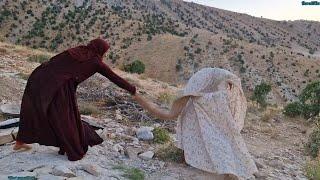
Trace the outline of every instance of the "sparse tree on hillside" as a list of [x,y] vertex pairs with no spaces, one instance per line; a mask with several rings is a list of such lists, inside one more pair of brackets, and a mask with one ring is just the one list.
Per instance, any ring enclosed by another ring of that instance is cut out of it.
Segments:
[[262,82],[262,83],[256,86],[254,90],[254,92],[251,98],[252,100],[257,102],[261,107],[265,108],[267,105],[266,98],[268,94],[271,90],[271,85],[264,82]]

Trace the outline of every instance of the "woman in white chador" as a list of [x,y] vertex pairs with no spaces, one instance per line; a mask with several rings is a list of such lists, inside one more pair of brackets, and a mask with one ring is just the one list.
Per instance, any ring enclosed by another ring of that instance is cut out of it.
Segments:
[[221,175],[231,175],[241,179],[246,179],[252,176],[257,170],[254,162],[248,151],[240,132],[243,127],[247,106],[245,97],[241,87],[241,81],[237,76],[226,70],[215,68],[204,68],[193,75],[187,84],[179,98],[173,104],[172,109],[168,112],[161,110],[138,95],[134,97],[142,106],[156,116],[163,119],[172,119],[178,117],[177,130],[177,147],[181,148],[184,152],[186,163],[194,167],[202,170],[208,172]]

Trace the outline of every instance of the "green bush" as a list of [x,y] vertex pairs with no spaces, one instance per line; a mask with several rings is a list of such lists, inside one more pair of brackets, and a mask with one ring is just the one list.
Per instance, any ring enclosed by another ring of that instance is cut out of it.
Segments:
[[113,169],[117,169],[122,171],[125,173],[122,176],[129,179],[130,180],[143,180],[145,179],[145,175],[143,171],[137,168],[129,167],[127,167],[123,165],[117,165],[119,166],[114,166]]
[[299,96],[299,101],[297,102],[291,103],[287,105],[284,109],[284,114],[291,117],[302,115],[306,118],[311,118],[317,116],[320,112],[320,81],[317,81],[307,85],[306,87]]
[[166,129],[160,128],[156,128],[153,130],[154,138],[154,142],[157,143],[162,144],[168,142],[170,139],[169,133]]
[[185,162],[184,159],[184,154],[183,150],[182,150],[178,148],[171,142],[166,144],[165,144],[157,150],[155,154],[158,159],[165,161],[169,161],[178,163],[182,163]]
[[304,110],[304,105],[300,102],[295,102],[288,104],[284,109],[284,114],[290,117],[294,117],[298,116],[303,115],[304,111],[303,108]]
[[145,67],[144,63],[139,60],[136,60],[134,61],[130,64],[124,66],[124,69],[126,72],[135,73],[141,74],[144,73],[145,69]]
[[318,156],[318,154],[320,146],[320,128],[318,127],[310,134],[309,139],[306,145],[306,149],[309,155],[310,154],[313,158],[314,156],[314,158]]
[[41,63],[48,61],[50,58],[50,56],[48,55],[40,54],[38,55],[34,55],[30,56],[27,60],[32,62],[36,62]]
[[251,98],[252,100],[257,102],[260,106],[265,107],[267,106],[266,99],[266,97],[271,90],[271,85],[270,85],[266,83],[263,82],[259,85],[258,85],[255,87],[253,96]]

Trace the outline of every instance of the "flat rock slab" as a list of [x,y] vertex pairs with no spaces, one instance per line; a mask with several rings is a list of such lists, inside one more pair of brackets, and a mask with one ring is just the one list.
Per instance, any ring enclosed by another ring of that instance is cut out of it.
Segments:
[[80,170],[81,169],[86,172],[94,176],[98,177],[100,174],[100,173],[97,166],[88,164],[84,164],[80,166]]
[[18,127],[19,123],[19,118],[12,118],[14,119],[9,119],[2,122],[0,122],[0,129],[5,129],[14,127]]
[[82,115],[81,116],[81,120],[87,123],[91,126],[97,129],[102,129],[104,128],[100,123],[99,125],[99,121],[101,124],[101,120],[90,116]]
[[8,143],[14,141],[13,137],[11,136],[14,135],[16,137],[19,128],[15,127],[15,128],[4,129],[0,129],[0,145]]
[[3,104],[5,105],[1,105],[0,108],[0,112],[6,115],[12,116],[15,117],[19,117],[20,113],[20,104]]
[[51,174],[47,174],[45,175],[39,175],[37,179],[40,180],[64,180],[65,178],[65,177],[50,175]]
[[8,176],[8,180],[36,180],[37,178],[36,179],[37,174],[33,172],[27,172],[23,171],[25,172],[20,172],[9,175]]

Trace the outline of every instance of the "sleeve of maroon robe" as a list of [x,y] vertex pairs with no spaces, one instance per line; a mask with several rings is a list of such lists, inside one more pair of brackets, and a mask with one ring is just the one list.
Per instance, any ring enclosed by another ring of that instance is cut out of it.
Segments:
[[121,88],[122,88],[130,92],[130,94],[134,95],[136,92],[136,87],[132,85],[122,78],[113,72],[106,64],[101,61],[99,61],[99,68],[98,72],[109,79],[111,81]]

